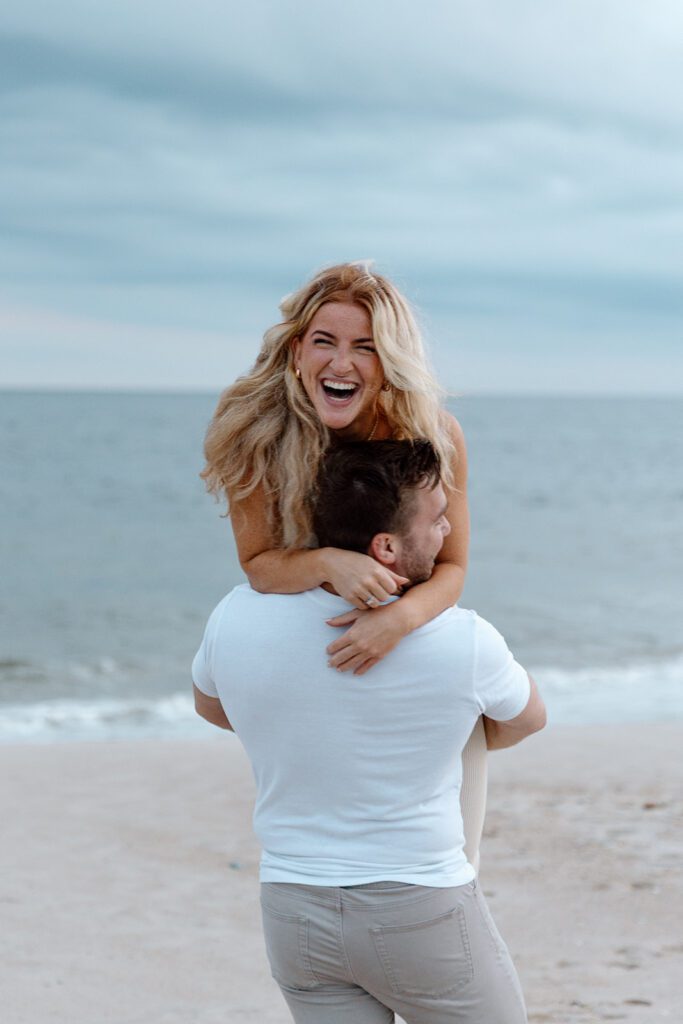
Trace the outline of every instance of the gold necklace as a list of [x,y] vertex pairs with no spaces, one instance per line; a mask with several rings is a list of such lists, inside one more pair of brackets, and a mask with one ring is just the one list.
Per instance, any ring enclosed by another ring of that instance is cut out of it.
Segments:
[[374,424],[370,433],[366,439],[366,441],[372,441],[374,437],[378,425],[379,419],[379,414],[377,410],[376,412]]

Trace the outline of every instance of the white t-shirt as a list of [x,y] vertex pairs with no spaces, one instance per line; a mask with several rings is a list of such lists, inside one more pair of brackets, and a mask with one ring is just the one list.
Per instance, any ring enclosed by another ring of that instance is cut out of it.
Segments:
[[459,796],[462,777],[461,752],[480,713],[502,722],[517,716],[527,704],[531,687],[525,670],[514,660],[501,635],[474,612],[453,607],[409,635],[365,676],[342,673],[327,666],[326,646],[342,633],[324,621],[350,608],[344,600],[320,588],[294,595],[258,594],[245,583],[228,594],[212,613],[192,667],[193,682],[204,694],[219,699],[252,764],[257,792],[253,826],[262,846],[260,881],[342,886],[392,880],[438,887],[466,884],[475,874],[466,859]]

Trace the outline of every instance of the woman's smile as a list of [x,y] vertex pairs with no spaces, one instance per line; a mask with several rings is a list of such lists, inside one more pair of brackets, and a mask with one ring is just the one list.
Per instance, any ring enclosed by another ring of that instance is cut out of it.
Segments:
[[346,405],[350,404],[360,388],[360,384],[350,381],[345,381],[325,376],[320,382],[321,386],[326,398],[336,406]]

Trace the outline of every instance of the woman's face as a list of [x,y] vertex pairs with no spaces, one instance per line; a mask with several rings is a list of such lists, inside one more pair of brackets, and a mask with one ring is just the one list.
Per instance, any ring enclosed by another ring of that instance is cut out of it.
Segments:
[[370,316],[364,307],[352,303],[332,301],[323,305],[316,313],[303,336],[294,342],[294,365],[301,373],[301,383],[321,420],[331,430],[350,439],[365,439],[372,431],[375,423],[377,397],[384,379],[382,367],[374,345]]

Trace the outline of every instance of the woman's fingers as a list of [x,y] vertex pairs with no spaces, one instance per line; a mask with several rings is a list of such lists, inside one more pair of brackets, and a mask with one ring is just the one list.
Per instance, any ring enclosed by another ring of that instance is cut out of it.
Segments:
[[343,552],[337,549],[335,556],[327,566],[329,573],[328,579],[338,594],[359,610],[383,604],[409,583],[408,579],[382,565],[370,556],[354,552]]
[[368,663],[376,664],[379,659],[371,652],[361,647],[352,639],[347,638],[349,634],[345,634],[327,647],[326,652],[328,656],[328,666],[341,671],[354,670],[358,675],[363,673],[357,671],[362,668],[364,672],[372,665]]
[[331,659],[329,663],[330,667],[336,668],[338,671],[343,672],[351,671],[361,667],[368,659],[367,653],[356,653],[355,655],[349,656],[343,652],[335,657],[339,659],[339,663],[335,665],[335,659]]
[[377,575],[366,579],[362,582],[356,594],[369,608],[385,602],[391,597],[395,595],[400,588],[409,582],[407,579],[382,568]]
[[[363,612],[351,611],[328,621],[329,624],[345,626],[345,631],[327,646],[328,666],[343,672],[352,671],[360,676],[365,673],[394,648],[406,631],[401,614],[397,617],[397,602],[392,602],[384,607]],[[354,620],[349,626],[349,619]]]
[[382,566],[381,573],[377,580],[390,597],[392,595],[410,582],[408,578],[402,576]]
[[352,583],[348,583],[346,589],[340,584],[336,586],[338,593],[358,609],[371,608],[383,604],[398,592],[409,582],[406,578],[392,572],[382,567],[377,563],[376,568],[372,573],[363,575]]
[[389,599],[391,595],[386,589],[375,583],[365,583],[360,589],[352,598],[352,602],[359,611],[365,610],[379,606]]
[[[346,626],[345,631],[327,646],[328,665],[342,672],[352,670],[356,674],[363,674],[394,648],[406,631],[402,623],[402,617],[396,618],[396,602],[392,602],[384,607],[364,612],[351,611],[328,622]],[[346,616],[355,619],[349,627]]]
[[367,660],[354,670],[354,675],[359,676],[363,675],[371,668],[378,663],[380,659],[376,658],[371,658]]
[[389,592],[385,587],[378,583],[374,583],[368,586],[362,598],[366,607],[372,608],[382,604],[391,597],[393,592]]
[[397,574],[391,570],[387,570],[398,585],[400,587],[406,586],[410,582],[409,578],[404,577]]
[[326,647],[326,653],[330,656],[336,655],[350,647],[355,647],[354,642],[351,638],[350,640],[347,632]]
[[334,627],[340,627],[350,625],[359,619],[363,613],[361,610],[355,609],[326,620],[327,624]]

